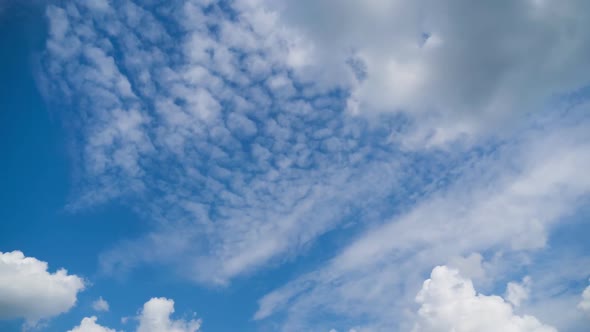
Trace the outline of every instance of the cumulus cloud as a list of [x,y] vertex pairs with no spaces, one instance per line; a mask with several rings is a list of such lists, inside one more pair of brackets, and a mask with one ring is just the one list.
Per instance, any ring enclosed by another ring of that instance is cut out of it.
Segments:
[[[139,322],[136,332],[195,332],[199,331],[201,324],[201,320],[192,319],[188,320],[179,319],[175,320],[170,317],[174,312],[174,301],[166,298],[152,298],[146,302],[136,318]],[[102,326],[96,323],[97,319],[95,316],[83,318],[79,325],[68,332],[116,332],[116,330]],[[121,322],[124,324],[128,321],[129,317],[124,317]]]
[[581,298],[582,296],[582,299],[578,305],[578,308],[581,310],[586,312],[590,312],[590,286],[588,286],[583,292]]
[[95,311],[109,311],[109,306],[108,302],[101,297],[100,297],[92,303],[92,306]]
[[174,301],[166,298],[153,298],[144,304],[143,308],[138,318],[139,320],[139,325],[136,332],[195,332],[199,330],[201,325],[201,321],[192,319],[188,321],[184,320],[174,320],[170,319],[170,315],[174,312]]
[[53,317],[68,311],[76,304],[78,292],[84,289],[84,280],[76,275],[71,275],[64,269],[60,269],[53,273],[49,272],[47,263],[32,257],[26,257],[21,251],[5,252],[0,252],[0,319],[6,319],[25,318],[29,324],[33,324],[39,320]]
[[439,266],[433,269],[430,279],[426,280],[416,298],[417,302],[421,305],[418,314],[419,318],[412,332],[442,332],[446,331],[467,332],[488,332],[503,331],[526,332],[558,332],[555,328],[541,323],[534,317],[525,315],[520,317],[514,313],[512,306],[499,296],[488,296],[476,293],[471,281],[460,276],[458,271],[443,266]]
[[98,317],[93,316],[91,317],[87,317],[83,318],[79,326],[77,326],[67,332],[116,332],[116,330],[112,329],[102,326],[97,323],[96,324],[97,318]]

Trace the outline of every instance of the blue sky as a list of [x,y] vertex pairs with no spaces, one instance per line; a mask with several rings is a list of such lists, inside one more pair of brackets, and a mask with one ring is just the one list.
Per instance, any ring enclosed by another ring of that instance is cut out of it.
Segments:
[[236,0],[98,1],[8,1],[0,6],[0,154],[0,330],[97,332],[274,331],[389,331],[444,332],[448,331],[583,332],[590,322],[590,231],[588,202],[590,190],[590,119],[588,103],[590,44],[588,6],[584,1],[454,2]]

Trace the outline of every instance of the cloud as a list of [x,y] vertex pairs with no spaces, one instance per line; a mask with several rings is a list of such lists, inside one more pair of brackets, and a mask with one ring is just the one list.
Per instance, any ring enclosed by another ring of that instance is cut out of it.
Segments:
[[[450,185],[432,192],[402,213],[360,235],[331,259],[326,265],[301,276],[261,298],[254,319],[263,319],[278,312],[287,314],[284,323],[286,332],[309,328],[306,322],[317,322],[327,315],[350,321],[351,325],[362,323],[377,331],[393,329],[408,330],[403,313],[410,304],[418,286],[415,280],[438,264],[449,262],[477,278],[493,283],[495,279],[518,272],[518,266],[532,263],[527,254],[545,248],[549,231],[581,207],[590,189],[590,181],[583,169],[590,161],[586,123],[571,124],[568,120],[542,129],[523,131],[518,144],[509,144],[460,165],[468,165]],[[488,251],[485,264],[476,256],[457,264],[456,257]],[[498,270],[492,265],[501,265],[506,259],[511,263]]]
[[[456,151],[444,156],[412,154],[398,145],[411,139],[414,121],[429,128],[428,119],[445,130],[426,135],[429,142],[442,141],[473,130],[471,111],[486,115],[494,104],[507,104],[515,96],[528,96],[514,86],[528,88],[532,62],[519,57],[521,50],[539,46],[527,34],[545,30],[555,34],[554,26],[545,15],[532,22],[524,5],[517,8],[497,7],[491,14],[481,8],[471,8],[485,20],[492,14],[513,13],[510,23],[523,22],[515,36],[508,29],[495,36],[484,28],[483,39],[462,35],[471,30],[457,27],[466,17],[457,5],[438,11],[439,5],[427,6],[432,27],[421,27],[416,5],[372,5],[361,8],[349,1],[337,8],[348,15],[358,14],[342,32],[351,39],[308,33],[317,20],[302,27],[296,13],[315,3],[290,4],[296,11],[284,11],[263,1],[236,1],[228,6],[195,1],[139,6],[127,0],[92,10],[76,2],[67,7],[49,6],[47,10],[50,32],[43,64],[57,94],[69,102],[63,118],[73,122],[74,135],[81,138],[76,153],[80,167],[79,189],[71,205],[74,210],[125,196],[151,223],[152,229],[136,239],[129,239],[101,256],[102,271],[115,274],[147,262],[177,265],[179,272],[203,283],[227,284],[235,276],[251,273],[266,265],[293,257],[324,233],[336,230],[346,219],[369,207],[376,212],[358,223],[375,223],[388,197],[410,200],[430,191],[419,187],[436,177],[442,179],[460,158]],[[489,39],[491,50],[508,42],[510,54],[506,66],[525,66],[514,81],[497,75],[507,68],[490,69],[490,85],[467,65],[504,63],[498,54],[466,52],[462,40],[478,45]],[[434,115],[412,112],[364,117],[347,114],[345,109],[352,99],[358,100],[361,111],[385,103],[390,110],[403,106],[432,109],[418,102],[430,100],[441,107]],[[368,22],[378,22],[383,31],[394,31],[400,42],[390,43],[391,33],[367,34]],[[586,50],[574,42],[562,51],[571,54],[572,67]],[[443,47],[439,51],[410,46],[427,31],[426,48]],[[540,232],[531,236],[527,248],[542,244],[544,235]],[[153,11],[168,13],[169,19],[160,21]],[[371,36],[365,43],[352,28]],[[358,76],[367,76],[362,82],[347,85]],[[456,86],[441,78],[457,77]],[[517,101],[500,113],[510,114]],[[484,91],[499,91],[499,97],[489,96]],[[454,52],[474,59],[455,59]],[[423,74],[435,85],[424,86]],[[522,46],[514,45],[512,38],[525,41]],[[356,67],[354,75],[348,72],[350,62]],[[569,6],[561,5],[565,15],[571,11]],[[539,64],[547,64],[544,51]],[[318,2],[317,6],[330,6],[330,2]],[[562,81],[537,79],[537,83]],[[551,43],[560,43],[562,39],[552,37]],[[485,115],[481,123],[493,123]],[[531,228],[541,230],[531,219]],[[379,97],[368,94],[384,91]]]
[[[235,276],[251,273],[271,262],[279,262],[296,255],[318,237],[338,227],[346,219],[368,205],[379,214],[378,202],[391,194],[389,190],[405,179],[398,170],[406,158],[386,142],[396,124],[389,120],[377,125],[344,116],[342,92],[318,89],[297,79],[293,74],[297,67],[282,60],[302,57],[297,34],[278,22],[274,13],[256,2],[240,1],[231,4],[230,9],[241,15],[230,15],[225,6],[189,1],[171,4],[164,11],[172,16],[166,22],[176,28],[180,35],[171,37],[151,11],[157,9],[148,5],[140,7],[130,2],[111,3],[111,8],[99,13],[75,3],[65,8],[50,5],[47,10],[50,32],[45,59],[45,73],[55,83],[52,87],[70,103],[64,110],[64,119],[75,122],[71,127],[81,138],[77,155],[81,178],[71,209],[77,209],[106,202],[117,197],[126,197],[150,222],[151,229],[137,239],[129,239],[100,256],[103,272],[117,274],[144,263],[173,264],[184,275],[203,283],[227,284]],[[418,182],[429,174],[426,165],[407,171],[409,181]],[[208,23],[219,26],[219,33],[211,34]],[[303,59],[294,59],[301,66]]]
[[[586,4],[577,1],[503,3],[496,6],[431,2],[279,1],[245,0],[232,2],[190,1],[136,4],[132,1],[117,1],[92,9],[79,0],[64,6],[48,5],[49,37],[42,65],[52,89],[67,105],[61,109],[77,142],[74,164],[80,167],[70,208],[74,211],[120,198],[148,222],[146,233],[124,240],[100,255],[101,272],[118,275],[144,263],[170,266],[178,273],[199,283],[227,285],[234,278],[299,258],[323,235],[349,227],[348,239],[332,260],[263,297],[255,317],[259,320],[285,310],[284,330],[316,330],[307,324],[326,314],[342,317],[342,327],[326,321],[325,330],[370,324],[374,330],[389,330],[400,322],[424,275],[439,264],[456,265],[475,279],[495,280],[490,265],[503,259],[526,260],[527,253],[545,248],[551,229],[581,206],[590,188],[586,169],[590,166],[585,99],[571,94],[587,81],[588,37],[584,32]],[[548,111],[547,98],[557,99]],[[497,28],[498,19],[508,22]]]
[[483,264],[483,256],[478,253],[472,253],[466,257],[457,256],[450,259],[448,266],[459,271],[461,275],[467,278],[472,279],[476,279],[480,280],[485,278],[486,271]]
[[[458,140],[471,140],[482,135],[495,134],[524,119],[523,114],[533,114],[545,108],[546,102],[558,94],[580,89],[588,84],[588,68],[586,60],[590,54],[589,36],[583,32],[588,23],[588,4],[583,1],[542,2],[538,1],[506,2],[492,5],[464,2],[420,0],[408,3],[385,1],[360,2],[356,1],[313,0],[295,1],[265,1],[269,7],[275,8],[291,27],[298,29],[314,51],[310,55],[313,72],[318,80],[343,82],[350,88],[349,106],[353,112],[363,114],[379,112],[403,112],[417,120],[414,135],[399,137],[405,144],[414,148],[442,145]],[[361,80],[353,75],[346,75],[347,71],[358,72],[359,63],[362,68]],[[501,28],[496,24],[502,20]],[[544,52],[552,48],[555,52]]]
[[67,332],[116,332],[116,330],[105,327],[100,325],[96,323],[97,319],[97,317],[94,316],[90,317],[83,318],[79,326],[77,326]]
[[60,269],[53,273],[49,272],[47,263],[32,257],[25,257],[23,253],[18,251],[4,253],[0,252],[0,319],[11,319],[22,318],[26,319],[28,324],[34,324],[40,320],[50,318],[66,312],[76,304],[78,293],[84,289],[84,280],[76,275],[69,275],[65,269]]
[[108,302],[101,297],[98,298],[100,299],[98,299],[92,303],[92,306],[95,311],[109,311],[109,306]]
[[582,297],[582,299],[578,305],[578,308],[583,311],[588,312],[590,312],[590,286],[585,289],[584,290],[581,297]]
[[421,305],[418,311],[418,320],[412,331],[417,332],[435,332],[452,331],[461,332],[490,331],[539,332],[558,332],[555,328],[541,323],[534,317],[525,315],[521,316],[514,314],[512,306],[499,296],[488,296],[476,293],[471,281],[460,276],[458,271],[450,269],[445,266],[438,266],[433,269],[430,279],[426,280],[416,298],[417,302]]
[[505,296],[506,300],[516,307],[520,306],[522,302],[528,299],[530,291],[531,281],[530,277],[526,276],[528,277],[523,278],[522,283],[512,282],[508,283]]
[[201,320],[192,320],[188,321],[182,320],[171,320],[170,316],[174,311],[174,301],[164,298],[153,298],[144,304],[143,309],[138,318],[140,322],[136,332],[194,332],[198,331],[201,325]]
[[[482,293],[501,291],[506,282],[519,276],[530,276],[531,282],[527,284],[528,297],[526,301],[522,301],[514,310],[520,314],[525,313],[537,317],[545,323],[554,326],[561,331],[584,332],[587,328],[587,318],[581,310],[571,310],[576,307],[580,300],[580,288],[571,286],[586,280],[590,269],[590,260],[580,248],[576,248],[579,244],[575,241],[559,242],[553,237],[549,243],[548,249],[528,254],[519,263],[506,257],[493,258],[485,262],[489,274],[494,275],[497,282],[492,285],[480,284],[474,280],[475,287]],[[575,225],[567,225],[566,229]],[[506,292],[504,298],[508,301]]]
[[[166,298],[152,298],[146,302],[136,318],[139,322],[136,332],[195,332],[199,331],[201,324],[201,319],[197,320],[193,319],[189,320],[174,320],[170,317],[174,312],[174,301]],[[94,316],[83,318],[80,325],[68,332],[115,332],[116,330],[104,327],[96,323],[97,318]],[[126,323],[129,317],[123,317],[122,323]]]
[[[383,259],[387,253],[394,251],[406,251],[417,245],[435,245],[440,242],[447,245],[446,250],[455,246],[463,249],[492,246],[500,242],[514,250],[542,248],[546,241],[546,227],[559,220],[560,216],[567,215],[576,202],[590,190],[590,178],[585,175],[581,166],[590,164],[590,155],[586,152],[588,139],[582,126],[562,129],[571,131],[568,135],[560,129],[542,139],[533,134],[529,141],[512,151],[508,150],[487,160],[480,160],[459,179],[456,184],[414,207],[412,211],[370,232],[348,248],[336,261],[344,267],[362,265]],[[502,158],[518,158],[521,164],[517,169],[503,162],[511,160]],[[544,150],[553,146],[555,153],[550,156],[545,155]],[[451,238],[462,239],[453,244]],[[517,172],[510,171],[505,167],[510,167]],[[580,138],[579,144],[573,144]],[[526,233],[526,238],[520,235]]]

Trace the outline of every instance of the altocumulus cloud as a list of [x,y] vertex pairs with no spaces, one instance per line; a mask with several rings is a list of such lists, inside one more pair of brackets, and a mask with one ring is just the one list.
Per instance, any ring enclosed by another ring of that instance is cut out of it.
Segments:
[[0,252],[0,319],[7,319],[22,318],[26,319],[27,323],[33,325],[40,320],[50,318],[66,312],[76,304],[78,292],[84,289],[84,280],[76,275],[69,275],[65,269],[60,269],[53,273],[49,272],[47,263],[32,257],[25,257],[23,253],[18,251],[4,253]]

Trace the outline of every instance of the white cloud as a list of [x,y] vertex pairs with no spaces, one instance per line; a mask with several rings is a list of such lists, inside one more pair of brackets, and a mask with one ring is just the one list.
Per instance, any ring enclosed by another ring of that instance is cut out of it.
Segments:
[[[352,245],[337,259],[337,263],[346,266],[362,265],[382,259],[384,255],[392,251],[409,249],[420,243],[434,245],[441,243],[465,250],[486,247],[501,243],[514,250],[542,248],[546,241],[546,227],[568,213],[578,199],[590,190],[590,179],[582,165],[590,165],[586,130],[581,127],[564,129],[540,139],[533,136],[528,143],[509,153],[505,157],[519,159],[521,168],[515,173],[503,168],[509,166],[502,161],[479,164],[487,170],[474,168],[465,173],[463,178],[448,190],[417,206],[407,214],[371,232]],[[550,156],[545,155],[545,149],[550,146],[555,147],[555,153]],[[573,142],[578,140],[584,141],[579,145]],[[462,240],[453,242],[452,238]],[[523,153],[518,156],[511,153]],[[488,176],[500,176],[492,179]]]
[[470,279],[476,279],[481,280],[485,278],[486,271],[483,265],[483,256],[478,253],[471,253],[469,256],[465,257],[460,256],[451,258],[448,265],[450,267],[458,270],[461,274],[461,275]]
[[29,324],[34,324],[39,320],[54,317],[71,309],[76,303],[78,293],[84,289],[84,280],[75,275],[69,275],[65,269],[60,269],[53,273],[49,272],[47,263],[32,257],[25,257],[23,253],[18,251],[0,253],[0,319],[6,319],[25,318]]
[[136,332],[195,332],[199,330],[201,325],[201,321],[192,319],[190,321],[180,320],[174,320],[170,319],[170,315],[174,312],[174,301],[164,298],[153,298],[144,304],[143,309],[138,318],[140,322]]
[[578,305],[578,308],[583,311],[588,312],[590,313],[590,286],[588,286],[583,292],[581,298],[582,296],[582,299]]
[[92,303],[92,306],[95,311],[109,311],[109,306],[108,302],[101,297],[100,296],[97,300]]
[[[110,2],[109,16],[84,9],[80,1],[61,8],[49,5],[50,36],[43,64],[56,89],[73,104],[63,117],[76,123],[74,137],[79,137],[80,197],[72,206],[83,207],[130,194],[136,199],[125,200],[155,225],[140,238],[127,240],[101,255],[101,268],[114,274],[144,263],[172,263],[178,272],[199,282],[226,284],[233,278],[296,257],[319,237],[349,221],[364,232],[323,268],[305,275],[263,298],[256,319],[283,309],[288,311],[286,326],[305,331],[308,316],[327,312],[349,318],[370,317],[378,329],[390,330],[417,289],[416,280],[432,266],[448,262],[475,278],[488,278],[482,257],[465,255],[474,252],[513,253],[544,248],[551,228],[578,207],[590,188],[587,121],[579,110],[521,121],[515,120],[544,104],[545,98],[575,89],[587,78],[588,36],[583,28],[586,3],[570,1],[533,5],[526,2],[490,6],[475,3],[362,1],[278,1],[240,0],[229,3],[232,16],[214,1],[185,1],[139,6],[130,1]],[[460,137],[466,138],[459,148],[423,151],[410,149],[444,145]],[[483,133],[494,133],[493,147],[469,146]],[[358,114],[345,114],[345,104],[356,108]],[[498,17],[507,22],[497,29]]]
[[[297,64],[303,62],[295,33],[275,20],[275,14],[255,1],[239,1],[231,4],[239,14],[234,20],[213,3],[214,10],[206,9],[201,2],[172,3],[166,11],[174,14],[168,23],[176,26],[181,36],[169,36],[149,10],[124,2],[112,2],[113,14],[106,16],[80,10],[74,3],[65,10],[51,5],[46,12],[53,32],[47,44],[47,72],[61,93],[83,100],[74,104],[75,114],[64,115],[66,119],[78,118],[76,132],[84,137],[78,150],[81,168],[80,194],[71,206],[78,208],[126,195],[146,198],[137,204],[151,206],[142,210],[157,223],[156,229],[133,241],[128,241],[102,255],[101,265],[105,271],[116,273],[144,262],[171,262],[183,256],[188,264],[179,264],[180,272],[200,282],[225,283],[237,275],[248,273],[268,263],[293,254],[322,234],[335,228],[355,209],[381,199],[402,178],[394,172],[401,160],[394,155],[385,156],[383,152],[394,148],[382,145],[390,129],[380,130],[374,135],[377,143],[359,141],[365,122],[342,117],[341,99],[311,87],[305,96],[296,89],[300,82],[293,75],[293,68],[282,61],[295,51]],[[219,24],[220,34],[212,35],[206,23]],[[76,44],[69,39],[78,41],[81,46],[68,52],[62,50]],[[145,25],[158,30],[145,37]],[[361,163],[369,155],[375,155],[374,162]],[[121,57],[115,57],[114,47],[122,48]],[[343,205],[347,209],[331,209],[332,204]],[[169,168],[170,172],[160,173],[161,166]],[[134,22],[148,21],[139,28]],[[206,248],[196,248],[197,242]]]
[[83,318],[79,326],[77,326],[67,332],[116,332],[116,330],[105,327],[100,325],[96,323],[97,319],[97,317],[94,316],[90,317]]
[[[543,7],[534,1],[508,2],[500,4],[462,3],[426,0],[407,2],[398,1],[310,0],[296,1],[265,1],[272,8],[276,8],[281,18],[290,26],[299,30],[314,51],[310,56],[314,74],[319,81],[344,82],[352,91],[350,104],[361,114],[376,112],[403,112],[418,121],[415,135],[399,137],[405,144],[420,147],[444,144],[459,138],[472,138],[483,133],[497,133],[521,120],[523,114],[538,112],[553,95],[579,89],[586,85],[590,68],[585,64],[590,52],[590,37],[584,31],[588,24],[588,5],[585,1],[571,0],[555,2],[545,1]],[[351,56],[364,65],[363,80],[356,81],[353,75],[345,75]],[[549,48],[557,51],[544,52]]]
[[89,9],[99,11],[105,11],[109,9],[110,8],[108,0],[95,0],[97,1],[84,2],[83,4],[89,8]]
[[[430,192],[424,199],[383,224],[372,228],[352,242],[323,267],[305,274],[262,298],[255,319],[262,319],[276,312],[284,312],[288,315],[285,321],[286,331],[310,328],[304,323],[319,320],[322,313],[350,319],[355,322],[370,318],[370,328],[377,331],[386,331],[395,327],[405,331],[403,312],[409,304],[417,286],[415,280],[434,266],[448,261],[477,278],[487,278],[487,273],[496,270],[492,265],[520,252],[522,257],[503,267],[501,274],[513,273],[524,264],[531,264],[525,253],[545,248],[548,231],[581,207],[590,189],[590,179],[584,170],[590,166],[589,139],[585,123],[561,125],[555,122],[552,129],[526,131],[517,143],[463,164],[469,166],[461,170],[459,177],[448,187]],[[482,264],[480,258],[473,256],[467,262],[456,258],[474,252],[489,251],[500,258],[490,258],[490,264]]]
[[528,275],[531,279],[529,286],[529,298],[520,305],[515,311],[532,315],[562,331],[583,332],[587,330],[587,318],[581,310],[571,310],[576,307],[580,299],[580,290],[572,285],[586,279],[590,272],[590,258],[576,248],[579,244],[574,241],[567,241],[567,243],[560,243],[552,240],[547,250],[530,255],[519,263],[506,257],[495,260],[494,267],[490,266],[489,272],[497,276],[498,282],[495,286],[482,288],[476,284],[476,288],[483,292],[497,289],[501,289],[502,284],[507,280],[509,275]]
[[498,296],[488,296],[476,293],[471,281],[460,276],[458,271],[450,269],[445,266],[438,266],[432,270],[431,278],[425,281],[415,300],[421,305],[418,314],[419,318],[412,331],[417,332],[444,332],[448,331],[463,332],[493,332],[500,331],[523,332],[558,332],[555,328],[541,323],[534,316],[519,316],[514,313],[511,305]]
[[[439,12],[439,5],[426,6],[428,19],[423,21],[417,4],[385,4],[375,1],[370,5],[346,1],[337,6],[331,1],[288,2],[286,11],[263,1],[237,1],[230,4],[237,15],[230,17],[213,2],[211,11],[199,0],[171,4],[161,13],[170,13],[170,30],[145,8],[126,1],[110,3],[112,16],[81,10],[84,4],[74,3],[66,8],[48,6],[50,37],[47,43],[46,72],[62,95],[70,96],[77,112],[64,116],[78,124],[76,135],[82,136],[78,153],[81,177],[79,198],[71,206],[82,207],[126,195],[143,198],[137,205],[150,205],[149,209],[139,208],[159,225],[153,231],[136,240],[126,242],[101,256],[102,269],[113,272],[147,262],[191,261],[181,272],[201,282],[226,283],[237,275],[249,273],[271,262],[291,257],[322,234],[336,229],[355,209],[380,205],[388,195],[404,196],[403,190],[414,191],[417,184],[401,186],[400,182],[426,182],[428,170],[420,174],[403,163],[416,157],[400,151],[395,142],[412,140],[393,120],[368,125],[371,120],[343,115],[343,97],[334,97],[333,91],[344,84],[358,101],[362,113],[373,104],[395,109],[406,105],[431,109],[420,101],[438,103],[443,109],[419,118],[419,126],[435,123],[443,128],[426,137],[430,143],[456,137],[456,132],[471,132],[481,113],[485,125],[493,123],[485,116],[494,103],[511,103],[511,97],[528,95],[512,86],[527,88],[531,63],[545,64],[547,52],[532,52],[544,58],[536,61],[509,58],[507,67],[526,65],[514,80],[503,77],[506,67],[489,69],[491,84],[470,65],[496,63],[496,45],[512,40],[512,29],[502,30],[496,38],[486,29],[483,38],[461,35],[472,30],[456,27],[467,18],[455,5]],[[539,42],[530,38],[526,29],[556,31],[545,16],[538,22],[529,21],[524,8],[518,7],[510,18],[513,24],[527,18],[516,36],[528,42],[521,46],[511,44],[517,52]],[[531,228],[539,231],[528,237],[513,236],[514,244],[529,248],[542,245],[544,238],[542,225],[531,218],[521,231]],[[297,15],[308,12],[309,5],[334,10],[313,10],[321,16],[344,13],[348,20],[331,17],[326,20]],[[511,8],[496,7],[492,13],[474,6],[475,13],[489,20],[489,15],[511,13]],[[340,26],[347,22],[341,31],[324,30],[328,21]],[[434,161],[446,167],[454,161],[452,156]],[[424,31],[430,34],[422,48],[416,46]],[[467,41],[490,53],[472,52]],[[219,33],[211,35],[209,25],[219,26]],[[568,50],[575,58],[586,49]],[[452,56],[455,45],[458,53],[471,60]],[[356,74],[349,73],[349,63],[355,63]],[[501,97],[489,96],[486,91],[499,91]],[[377,218],[368,217],[358,222],[371,223]],[[352,82],[364,74],[368,77],[363,82]],[[179,36],[168,35],[168,30],[179,31]],[[443,78],[453,76],[453,85]],[[538,79],[538,83],[559,81]],[[566,15],[571,8],[562,4]],[[479,45],[489,40],[491,45]]]
[[531,290],[531,278],[527,276],[520,283],[516,282],[509,282],[507,286],[505,297],[506,300],[516,307],[520,306],[522,302],[527,300],[529,298],[529,294]]
[[[170,317],[174,312],[174,301],[166,298],[152,298],[144,304],[143,307],[136,318],[139,322],[136,332],[195,332],[199,331],[201,324],[201,319],[182,320],[182,319],[175,320]],[[116,332],[116,330],[102,326],[96,323],[97,319],[94,315],[93,317],[87,317],[82,320],[80,325],[68,332]],[[125,325],[131,317],[123,317],[120,322]]]

